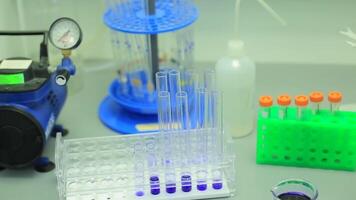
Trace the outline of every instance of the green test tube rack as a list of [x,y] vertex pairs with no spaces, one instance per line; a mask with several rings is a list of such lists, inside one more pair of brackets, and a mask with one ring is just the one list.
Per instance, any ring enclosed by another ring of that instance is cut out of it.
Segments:
[[260,110],[258,118],[257,143],[257,157],[256,159],[258,164],[265,164],[290,166],[316,168],[355,171],[356,169],[356,113],[352,112],[338,111],[333,114],[328,110],[321,110],[316,114],[312,114],[311,110],[307,107],[302,120],[297,120],[296,116],[297,108],[289,106],[286,119],[282,120],[278,118],[279,106],[272,106],[270,109],[270,114],[268,118],[263,118]]

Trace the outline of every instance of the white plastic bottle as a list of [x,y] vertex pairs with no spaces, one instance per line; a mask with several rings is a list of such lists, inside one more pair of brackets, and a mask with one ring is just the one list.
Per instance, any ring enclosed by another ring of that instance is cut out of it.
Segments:
[[236,138],[237,137],[242,137],[252,133],[254,125],[255,113],[256,112],[254,104],[255,86],[255,80],[256,68],[254,62],[247,57],[244,52],[244,42],[237,40],[233,40],[228,42],[228,55],[218,60],[216,66],[217,86],[219,90],[223,92],[223,104],[224,106],[223,113],[224,131]]

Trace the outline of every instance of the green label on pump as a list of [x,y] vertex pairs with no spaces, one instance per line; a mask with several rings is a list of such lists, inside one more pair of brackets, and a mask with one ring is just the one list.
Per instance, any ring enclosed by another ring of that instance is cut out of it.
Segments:
[[23,84],[25,82],[23,73],[20,73],[16,74],[0,74],[0,85],[6,85],[19,84]]

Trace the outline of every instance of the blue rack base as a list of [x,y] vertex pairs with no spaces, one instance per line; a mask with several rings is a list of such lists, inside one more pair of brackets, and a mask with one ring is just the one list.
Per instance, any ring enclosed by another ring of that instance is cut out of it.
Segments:
[[149,132],[153,132],[158,130],[158,120],[156,114],[152,115],[134,113],[124,109],[110,96],[107,96],[101,103],[99,107],[99,117],[102,122],[109,128],[116,132],[123,134],[145,133]]

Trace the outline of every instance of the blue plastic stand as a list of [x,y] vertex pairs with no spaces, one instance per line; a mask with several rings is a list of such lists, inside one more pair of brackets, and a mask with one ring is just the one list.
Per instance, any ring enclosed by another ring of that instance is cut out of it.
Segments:
[[[155,0],[155,15],[146,15],[146,8],[140,0],[131,0],[130,12],[118,12],[127,9],[125,4],[116,4],[111,8],[107,9],[103,17],[104,23],[112,30],[126,33],[152,35],[180,30],[194,23],[197,19],[199,14],[197,9],[194,4],[189,1],[178,5],[173,3],[173,1],[159,0]],[[139,101],[127,95],[120,94],[120,83],[114,79],[109,89],[109,94],[101,103],[99,110],[99,117],[106,126],[117,132],[125,134],[148,132],[152,132],[157,130],[157,105],[156,101]],[[156,129],[151,128],[156,126]]]
[[[146,115],[150,115],[157,114],[157,104],[156,100],[149,102],[145,97],[144,100],[139,100],[132,98],[130,98],[130,95],[124,95],[120,94],[121,87],[120,82],[115,79],[111,84],[109,88],[109,95],[112,99],[113,100],[120,105],[125,109],[131,112],[138,113]],[[155,95],[154,98],[156,99]]]
[[[138,1],[132,0],[132,1],[137,3],[132,7],[132,11],[125,13],[119,13],[109,9],[105,13],[103,19],[106,25],[112,29],[118,31],[129,33],[138,34],[157,34],[167,32],[172,32],[181,29],[190,25],[195,22],[199,14],[197,9],[194,4],[174,5],[170,1],[164,0],[156,0],[156,14],[153,16],[147,16],[145,13],[145,8]],[[118,4],[116,7],[117,10],[124,10],[123,5]]]
[[99,117],[104,124],[111,129],[117,132],[124,134],[129,134],[147,132],[152,132],[157,130],[155,129],[149,129],[142,130],[137,127],[148,125],[146,126],[152,126],[152,124],[157,124],[158,120],[156,115],[145,115],[131,112],[122,108],[111,96],[107,96],[101,103],[99,109]]

